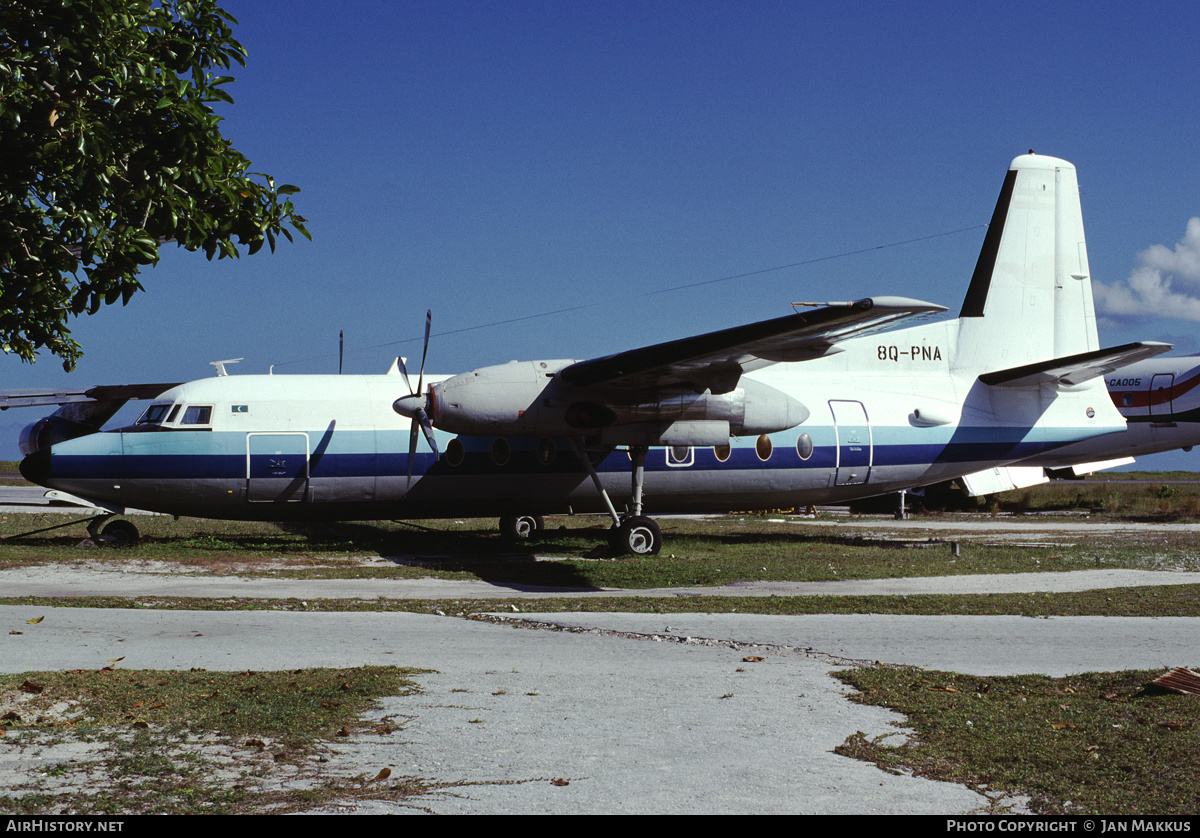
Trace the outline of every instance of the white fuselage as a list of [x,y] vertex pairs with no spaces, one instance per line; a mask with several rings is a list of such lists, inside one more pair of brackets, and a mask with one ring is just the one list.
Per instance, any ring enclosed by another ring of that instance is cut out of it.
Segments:
[[[439,459],[422,441],[408,477],[410,423],[391,409],[392,402],[411,391],[403,376],[243,376],[202,378],[165,392],[148,412],[161,419],[63,442],[30,458],[27,473],[39,482],[113,509],[135,508],[202,517],[276,520],[536,514],[604,511],[603,502],[568,438],[438,435]],[[809,417],[791,430],[731,441],[729,446],[679,446],[651,449],[645,468],[645,506],[650,514],[793,507],[865,497],[942,481],[980,468],[1046,454],[1058,447],[1125,428],[1099,380],[1063,391],[1042,387],[999,392],[951,369],[959,321],[953,320],[844,341],[835,355],[799,363],[778,363],[747,375],[806,406]],[[631,498],[630,460],[626,451],[593,438],[587,443],[603,485],[620,507]]]

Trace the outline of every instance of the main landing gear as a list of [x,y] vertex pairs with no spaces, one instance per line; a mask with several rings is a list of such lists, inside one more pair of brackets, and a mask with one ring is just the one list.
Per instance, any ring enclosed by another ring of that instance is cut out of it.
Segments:
[[624,516],[618,515],[607,492],[603,487],[594,465],[584,450],[582,442],[572,438],[572,444],[604,501],[613,520],[613,526],[609,535],[609,544],[613,554],[642,556],[658,554],[662,546],[662,531],[654,520],[641,514],[644,479],[644,463],[649,450],[648,446],[630,446],[629,452],[632,463],[632,513]]
[[[606,505],[613,522],[608,538],[610,550],[615,555],[649,556],[658,554],[662,546],[662,531],[654,520],[642,514],[642,499],[644,479],[644,463],[649,450],[648,446],[631,446],[633,504],[631,513],[622,516],[618,514],[600,480],[594,465],[584,449],[582,440],[571,439],[572,444]],[[535,515],[511,515],[500,518],[500,531],[509,540],[520,541],[536,537],[545,529],[543,517]]]
[[541,516],[533,515],[519,515],[515,516],[505,516],[500,519],[500,528],[502,535],[511,540],[518,541],[537,537],[544,529],[544,520]]
[[609,532],[609,543],[614,555],[654,555],[659,553],[662,545],[662,535],[661,530],[655,521],[649,517],[638,515],[630,515],[619,519],[618,523]]

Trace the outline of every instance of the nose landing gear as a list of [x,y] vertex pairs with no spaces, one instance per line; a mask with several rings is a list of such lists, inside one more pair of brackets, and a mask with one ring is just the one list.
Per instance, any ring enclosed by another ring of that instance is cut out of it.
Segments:
[[90,539],[95,546],[106,546],[120,548],[135,546],[140,539],[140,534],[137,528],[132,522],[122,519],[110,520],[111,516],[100,516],[91,520],[87,526]]

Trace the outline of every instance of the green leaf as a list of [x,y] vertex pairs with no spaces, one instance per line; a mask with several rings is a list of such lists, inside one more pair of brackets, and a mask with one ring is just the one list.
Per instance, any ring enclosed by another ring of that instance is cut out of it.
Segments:
[[249,172],[250,161],[220,134],[221,117],[210,104],[231,101],[232,76],[210,74],[208,70],[244,64],[245,52],[229,25],[236,22],[212,0],[93,0],[53,4],[0,2],[0,33],[21,33],[21,38],[0,37],[0,124],[7,192],[0,193],[0,282],[7,306],[0,314],[0,346],[27,361],[46,348],[72,369],[82,352],[68,330],[68,319],[120,301],[127,303],[142,287],[137,278],[139,267],[159,261],[159,237],[173,237],[188,251],[203,250],[208,259],[239,256],[235,238],[253,255],[291,228],[311,238],[287,197],[300,191],[290,184],[277,188],[272,176]]

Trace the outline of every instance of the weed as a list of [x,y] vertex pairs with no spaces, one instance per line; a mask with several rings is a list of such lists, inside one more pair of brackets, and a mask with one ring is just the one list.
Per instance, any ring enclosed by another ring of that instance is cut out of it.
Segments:
[[1194,698],[1146,689],[1146,684],[1162,672],[1089,673],[1060,679],[1041,676],[981,677],[953,673],[881,668],[838,672],[839,678],[861,691],[851,697],[860,703],[887,707],[904,714],[911,734],[898,743],[884,737],[871,741],[860,733],[835,750],[841,754],[874,762],[884,769],[964,784],[994,797],[997,792],[1029,798],[1029,807],[1038,814],[1193,815],[1200,807],[1200,787],[1197,783],[1193,756],[1200,741],[1200,707]]
[[[48,730],[59,746],[90,742],[89,756],[53,763],[0,796],[0,810],[15,814],[103,813],[107,812],[192,814],[296,811],[323,801],[367,797],[400,800],[430,787],[414,777],[365,789],[362,782],[318,769],[336,733],[361,729],[360,714],[380,696],[404,694],[416,688],[411,678],[420,672],[392,667],[363,667],[343,670],[314,669],[283,672],[84,671],[29,673],[0,676],[0,706],[23,697],[21,720],[9,720],[8,741],[50,749]],[[303,784],[304,788],[284,790],[277,773],[282,765],[293,766],[287,785]],[[59,726],[64,707],[71,708],[71,733]],[[32,701],[20,689],[29,681],[41,688]],[[84,777],[99,792],[78,790]]]

